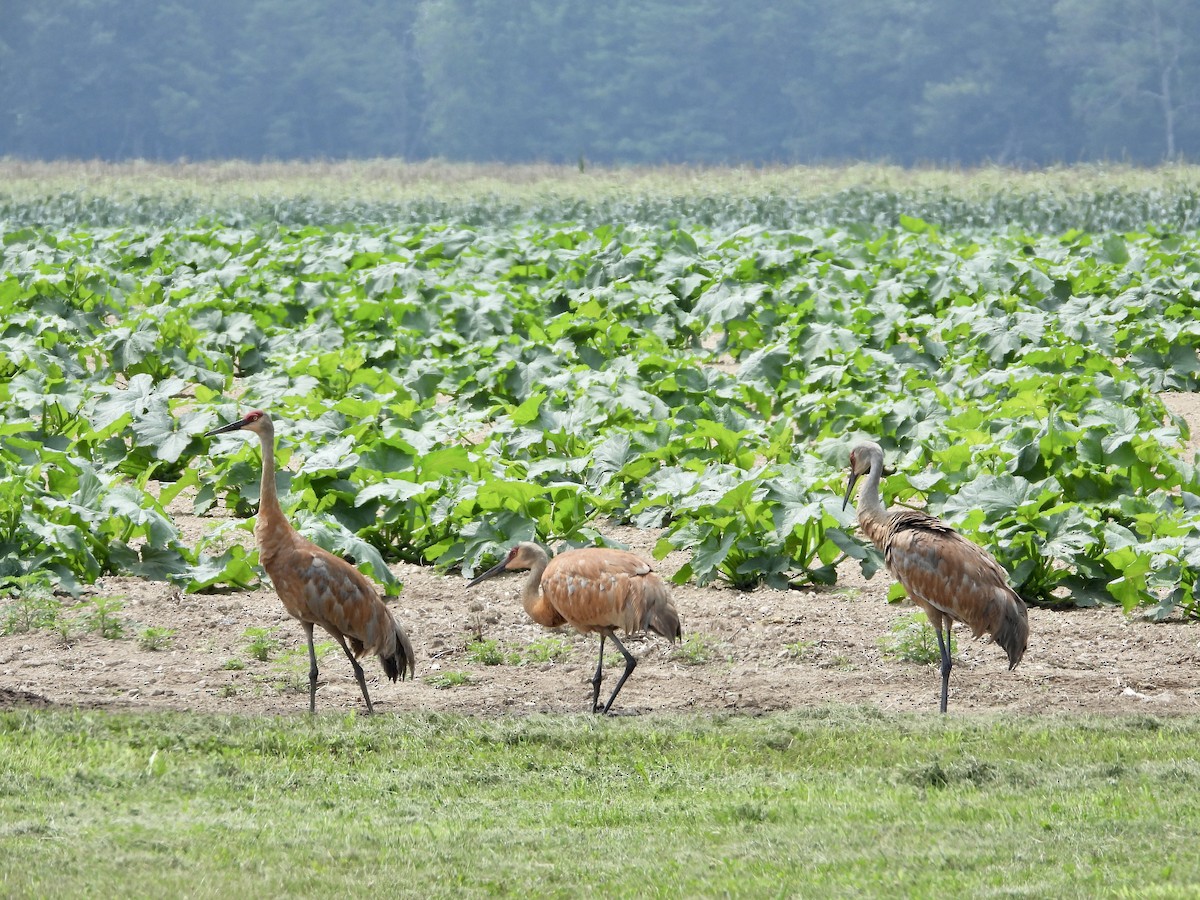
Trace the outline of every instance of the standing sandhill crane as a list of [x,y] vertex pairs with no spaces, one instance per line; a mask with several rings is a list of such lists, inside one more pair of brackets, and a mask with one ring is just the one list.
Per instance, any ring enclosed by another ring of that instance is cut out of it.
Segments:
[[856,445],[850,455],[850,474],[842,508],[849,503],[858,477],[868,475],[857,506],[858,521],[864,532],[883,553],[887,568],[903,586],[912,600],[925,611],[937,635],[941,659],[940,713],[947,712],[949,675],[953,664],[949,650],[950,629],[955,621],[967,624],[977,638],[986,631],[1007,653],[1010,671],[1020,662],[1028,642],[1028,621],[1026,604],[1008,584],[1005,571],[990,554],[933,516],[913,510],[887,511],[880,500],[879,489],[884,459],[882,448],[872,441]]
[[[596,632],[600,634],[600,656],[593,680],[592,711],[607,714],[623,685],[638,663],[617,637],[614,629],[622,628],[627,634],[650,630],[674,642],[681,638],[681,625],[666,585],[644,560],[630,552],[611,548],[584,548],[565,551],[550,560],[542,547],[533,542],[520,542],[498,564],[474,578],[468,587],[506,571],[529,569],[530,573],[520,596],[524,609],[533,620],[544,627],[552,628],[567,624],[583,633]],[[607,637],[613,641],[624,657],[626,666],[606,704],[598,705],[602,677],[604,641]]]
[[369,652],[379,656],[385,675],[393,681],[415,672],[415,657],[410,642],[370,582],[358,569],[299,535],[284,516],[276,493],[274,456],[274,431],[271,419],[263,410],[253,410],[240,420],[208,432],[206,437],[242,429],[259,435],[262,451],[262,481],[255,533],[259,549],[259,557],[288,613],[301,622],[307,639],[310,662],[310,713],[314,713],[318,670],[313,638],[314,625],[319,625],[336,639],[349,659],[369,713],[374,710],[358,658]]

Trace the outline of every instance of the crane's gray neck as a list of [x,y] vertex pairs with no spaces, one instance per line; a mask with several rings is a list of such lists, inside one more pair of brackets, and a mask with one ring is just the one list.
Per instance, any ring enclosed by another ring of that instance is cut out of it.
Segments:
[[534,558],[529,569],[529,574],[522,589],[521,600],[526,613],[537,623],[546,627],[553,627],[559,623],[559,616],[541,592],[541,580],[548,563],[548,558],[544,552],[539,552]]
[[278,497],[276,481],[276,473],[274,445],[275,441],[273,426],[269,426],[259,433],[261,447],[262,465],[262,476],[261,481],[259,515],[260,519],[283,519],[283,514]]
[[857,515],[859,523],[864,532],[875,545],[882,550],[886,542],[887,530],[887,511],[880,498],[879,489],[883,467],[882,455],[873,455],[866,481],[861,490],[857,507]]
[[879,492],[883,466],[881,458],[873,456],[867,476],[859,497],[858,510],[860,516],[865,513],[871,513],[875,518],[886,514]]

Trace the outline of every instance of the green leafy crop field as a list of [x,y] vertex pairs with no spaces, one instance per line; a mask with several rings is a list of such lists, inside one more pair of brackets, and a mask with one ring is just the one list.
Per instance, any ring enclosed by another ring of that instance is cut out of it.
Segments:
[[1143,231],[1033,231],[1005,217],[981,227],[946,226],[905,214],[879,225],[895,198],[882,194],[875,217],[866,194],[856,224],[768,228],[753,216],[713,225],[689,225],[686,203],[673,217],[651,202],[652,215],[587,227],[565,222],[573,202],[522,221],[476,224],[487,212],[459,202],[460,215],[431,221],[351,222],[353,203],[321,224],[286,224],[295,212],[251,223],[219,207],[190,224],[152,220],[163,212],[152,196],[128,225],[94,225],[72,196],[43,200],[44,219],[77,217],[59,227],[6,226],[0,285],[4,487],[0,571],[9,578],[45,573],[72,590],[108,572],[171,580],[193,591],[254,581],[253,554],[182,541],[162,505],[190,490],[197,513],[223,502],[248,513],[258,490],[252,447],[194,464],[208,446],[198,435],[248,405],[268,406],[287,432],[285,488],[331,544],[386,582],[388,560],[477,568],[511,538],[594,543],[599,519],[665,529],[655,552],[690,551],[677,580],[722,580],[740,588],[830,583],[844,554],[875,566],[832,499],[851,441],[876,437],[906,471],[886,484],[892,497],[946,514],[993,550],[1035,604],[1115,602],[1161,615],[1194,609],[1198,480],[1180,428],[1157,395],[1194,389],[1200,367],[1192,290],[1197,278],[1195,233],[1147,224]]
[[[48,848],[61,882],[25,863],[0,876],[10,893],[47,895],[136,883],[103,860],[146,874],[144,893],[374,889],[401,895],[601,892],[827,895],[895,892],[1056,896],[1193,891],[1198,872],[1175,848],[1192,844],[1193,715],[1199,708],[1200,487],[1187,416],[1199,386],[1200,177],[1194,170],[926,173],[885,169],[572,172],[363,164],[301,167],[36,166],[5,162],[0,198],[0,708],[7,790],[0,852],[29,861]],[[888,502],[930,509],[994,553],[1032,606],[1030,651],[1012,674],[995,647],[958,641],[949,723],[933,724],[937,683],[920,625],[886,603],[887,579],[841,502],[849,446],[865,436],[881,442],[894,469],[882,485]],[[284,508],[306,535],[356,563],[383,588],[418,649],[417,683],[371,686],[382,717],[364,725],[346,662],[324,645],[317,721],[303,719],[308,667],[298,633],[262,580],[249,527],[259,499],[255,442],[202,435],[254,407],[269,408],[278,428]],[[653,558],[674,585],[687,643],[637,643],[642,664],[621,696],[635,719],[598,723],[582,715],[595,640],[531,627],[505,581],[467,592],[463,582],[518,538],[559,546],[622,542]],[[199,824],[217,822],[245,843],[214,841]],[[543,851],[560,838],[571,863]]]

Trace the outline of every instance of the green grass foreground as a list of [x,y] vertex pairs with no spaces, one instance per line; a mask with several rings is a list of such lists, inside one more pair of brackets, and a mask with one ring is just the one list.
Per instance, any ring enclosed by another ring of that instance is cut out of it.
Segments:
[[828,710],[761,717],[485,718],[433,715],[236,718],[199,715],[17,710],[0,714],[0,891],[4,896],[497,896],[1195,896],[1200,894],[1199,719],[886,716],[871,710]]

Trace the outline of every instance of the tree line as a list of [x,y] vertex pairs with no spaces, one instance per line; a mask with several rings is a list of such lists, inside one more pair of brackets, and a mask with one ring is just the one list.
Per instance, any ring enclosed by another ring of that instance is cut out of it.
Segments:
[[328,159],[389,157],[511,162],[602,163],[810,163],[865,159],[901,163],[1041,165],[1105,159],[1149,164],[1200,157],[1200,4],[1193,0],[1001,0],[973,5],[951,0],[551,0],[61,0],[0,0],[0,156],[51,159]]

